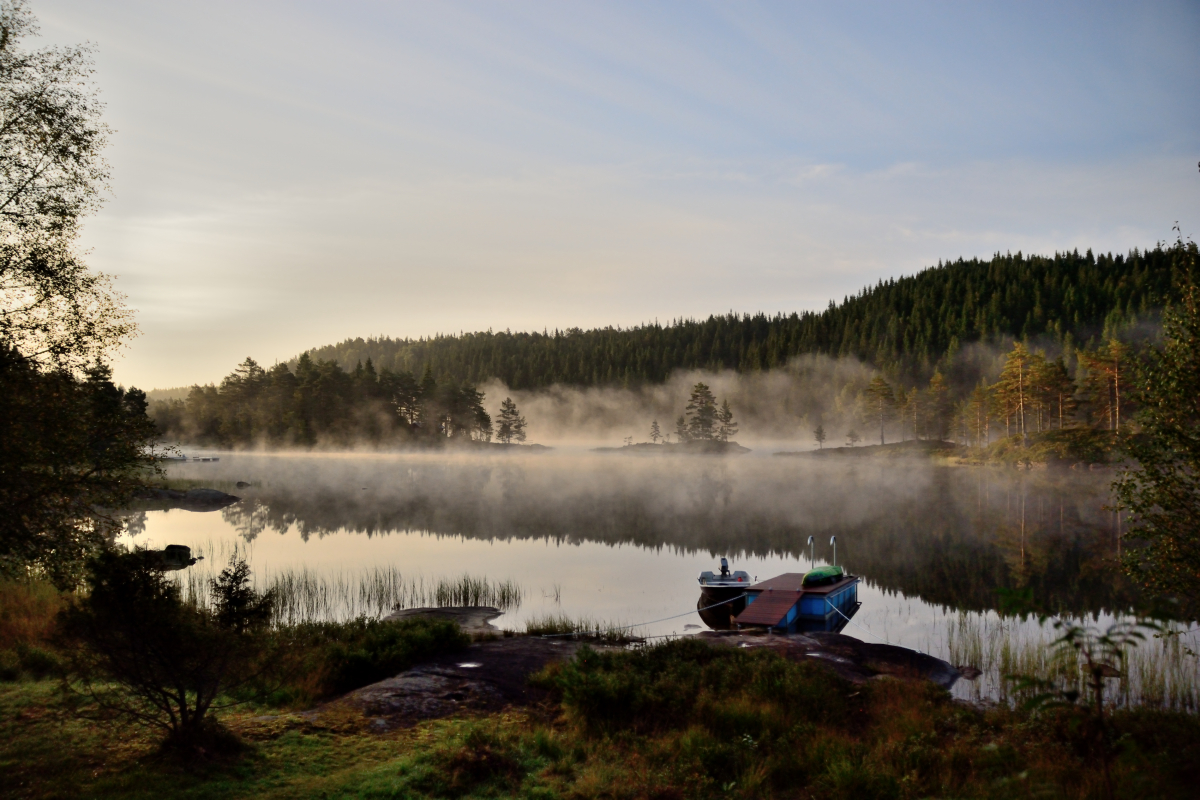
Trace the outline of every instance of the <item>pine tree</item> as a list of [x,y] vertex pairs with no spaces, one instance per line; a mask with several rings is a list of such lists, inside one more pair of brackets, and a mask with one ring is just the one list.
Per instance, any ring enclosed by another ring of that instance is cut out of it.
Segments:
[[946,438],[949,428],[953,411],[953,405],[950,398],[947,384],[940,371],[935,371],[929,382],[928,399],[926,410],[928,417],[927,429],[937,441],[941,441]]
[[1104,346],[1093,352],[1080,351],[1079,356],[1087,374],[1085,383],[1093,408],[1093,416],[1096,422],[1103,422],[1105,429],[1119,432],[1121,422],[1122,402],[1122,392],[1128,389],[1122,384],[1128,380],[1126,373],[1130,350],[1128,346],[1115,339],[1110,339]]
[[986,381],[982,381],[975,388],[967,402],[965,414],[968,434],[971,440],[977,447],[984,448],[990,444],[990,414],[991,408],[990,391]]
[[497,438],[506,444],[511,443],[514,439],[519,442],[525,441],[525,431],[526,421],[519,413],[516,404],[507,396],[502,403],[498,419]]
[[652,443],[657,444],[659,440],[663,438],[659,424],[656,419],[652,423],[650,431],[650,439]]
[[876,376],[868,386],[866,393],[871,402],[872,412],[879,419],[880,433],[880,445],[886,444],[885,433],[885,424],[895,403],[895,397],[891,386],[882,376]]
[[1060,430],[1065,428],[1069,420],[1073,420],[1078,403],[1075,398],[1076,386],[1066,366],[1064,360],[1061,356],[1054,361],[1047,364],[1046,386],[1051,416],[1056,419]]
[[856,445],[861,440],[861,436],[857,432],[856,430],[852,429],[847,433],[847,444],[852,447]]
[[710,440],[714,438],[718,411],[714,396],[708,386],[703,383],[698,383],[693,387],[687,407],[687,428],[688,438],[692,440]]
[[1016,433],[1021,436],[1023,444],[1028,444],[1028,435],[1026,414],[1030,397],[1030,369],[1032,357],[1023,343],[1016,342],[1007,357],[1005,365],[995,386],[994,390],[1002,405],[1007,420],[1011,417],[1016,423]]
[[813,431],[813,435],[816,442],[818,443],[819,449],[823,449],[823,444],[827,437],[823,425],[818,425]]

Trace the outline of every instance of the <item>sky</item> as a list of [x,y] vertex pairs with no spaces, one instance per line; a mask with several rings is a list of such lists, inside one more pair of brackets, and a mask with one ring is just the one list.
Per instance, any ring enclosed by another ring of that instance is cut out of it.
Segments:
[[1171,239],[1177,221],[1186,236],[1200,234],[1200,3],[1108,3],[500,2],[172,2],[32,0],[43,33],[28,46],[91,42],[111,137],[111,193],[83,232],[90,266],[116,276],[142,331],[113,361],[118,381],[148,389],[217,382],[248,355],[267,366],[314,347],[358,336],[416,337],[480,330],[621,326],[728,312],[787,312],[820,309],[881,279],[910,274],[943,260],[1005,252],[1124,251]]

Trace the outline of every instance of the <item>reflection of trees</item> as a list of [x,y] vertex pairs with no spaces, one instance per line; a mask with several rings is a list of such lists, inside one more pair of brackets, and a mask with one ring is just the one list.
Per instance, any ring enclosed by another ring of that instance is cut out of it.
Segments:
[[341,531],[371,536],[406,530],[482,539],[545,539],[564,544],[591,542],[673,548],[734,557],[784,555],[808,559],[804,544],[810,534],[825,542],[836,533],[845,564],[884,588],[922,597],[929,602],[976,610],[995,607],[997,587],[1028,586],[1046,610],[1082,613],[1128,607],[1134,601],[1115,568],[1110,516],[1101,509],[1108,498],[1105,478],[1085,474],[1056,476],[949,468],[920,471],[920,477],[906,477],[902,467],[868,468],[800,475],[764,460],[751,467],[672,465],[667,470],[619,458],[622,464],[590,470],[563,469],[551,464],[530,468],[510,461],[377,464],[375,469],[356,469],[335,482],[318,475],[293,475],[222,511],[225,520],[249,540],[266,531],[296,531],[305,540]]

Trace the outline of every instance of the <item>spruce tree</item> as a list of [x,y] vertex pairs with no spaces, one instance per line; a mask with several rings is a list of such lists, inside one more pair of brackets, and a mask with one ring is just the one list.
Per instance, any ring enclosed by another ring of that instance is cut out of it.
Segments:
[[659,425],[656,419],[652,422],[652,425],[650,431],[650,438],[652,443],[657,444],[659,440],[663,438]]
[[813,431],[813,435],[816,442],[818,443],[819,449],[823,449],[823,444],[827,437],[823,425],[818,425]]

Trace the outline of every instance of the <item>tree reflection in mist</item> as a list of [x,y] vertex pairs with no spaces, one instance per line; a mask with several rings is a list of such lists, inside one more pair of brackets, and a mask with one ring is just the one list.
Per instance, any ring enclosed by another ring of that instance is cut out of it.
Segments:
[[298,534],[302,540],[341,532],[369,536],[411,531],[484,540],[543,539],[558,543],[624,544],[731,556],[790,556],[807,560],[805,543],[810,535],[821,541],[838,536],[840,561],[882,588],[962,610],[996,609],[998,588],[1031,588],[1039,606],[1051,613],[1125,612],[1137,601],[1117,566],[1107,474],[930,466],[927,462],[897,461],[848,465],[799,459],[587,456],[480,457],[424,456],[235,456],[219,465],[231,478],[247,475],[257,483],[242,502],[220,513],[248,542],[267,532]]

